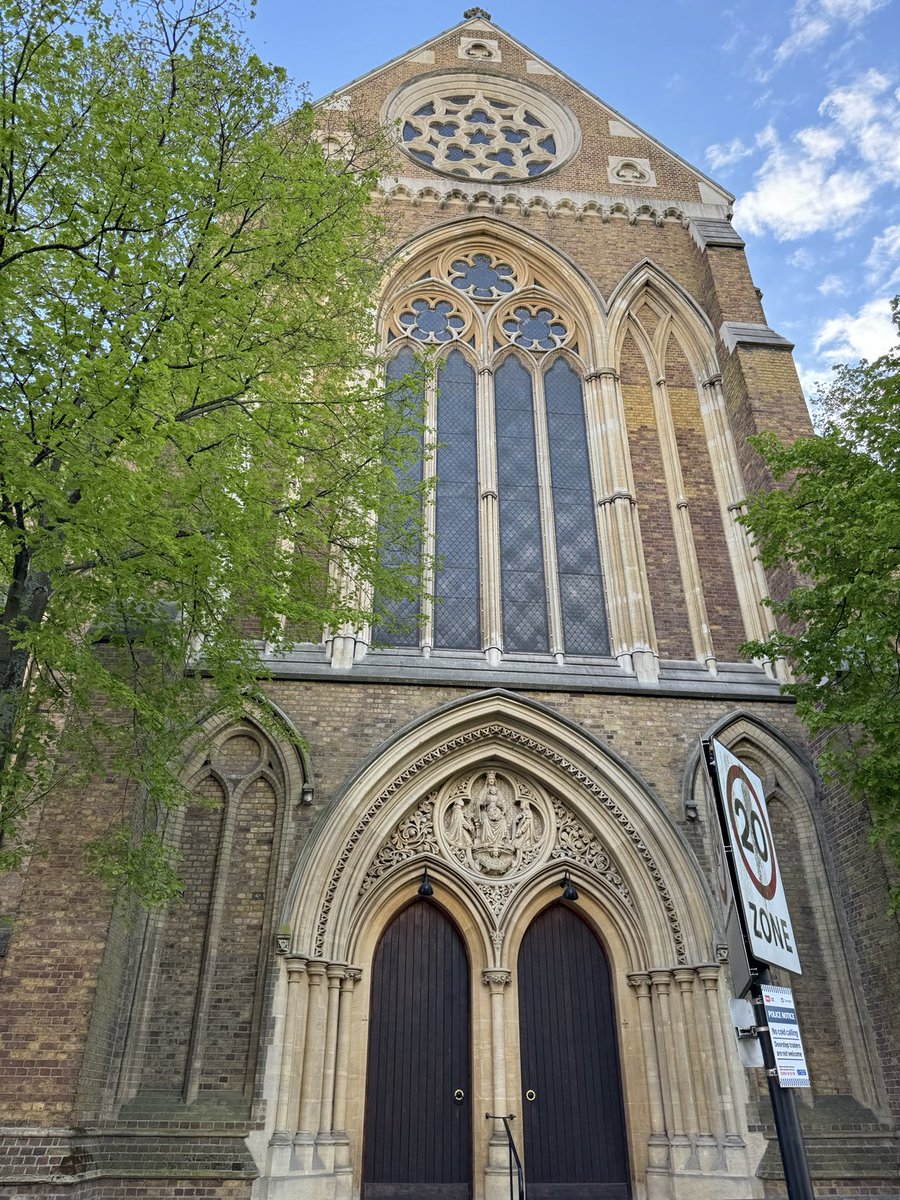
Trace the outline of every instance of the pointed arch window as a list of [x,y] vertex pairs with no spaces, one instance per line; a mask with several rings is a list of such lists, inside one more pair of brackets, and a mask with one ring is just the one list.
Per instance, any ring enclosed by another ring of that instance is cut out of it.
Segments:
[[[390,378],[406,374],[424,341],[440,356],[438,374],[426,404],[437,451],[424,468],[437,476],[427,519],[425,552],[436,564],[422,613],[391,611],[391,620],[373,630],[376,645],[443,651],[484,651],[520,656],[593,657],[609,655],[609,639],[577,322],[553,294],[529,274],[526,264],[509,262],[479,247],[445,254],[432,272],[419,278],[396,299],[387,322]],[[435,313],[442,314],[440,340],[433,331]]]

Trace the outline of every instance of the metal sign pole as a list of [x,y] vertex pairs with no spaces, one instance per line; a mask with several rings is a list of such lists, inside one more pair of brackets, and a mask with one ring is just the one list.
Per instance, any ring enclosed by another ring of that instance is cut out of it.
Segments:
[[[756,1031],[763,1053],[764,1063],[789,1200],[815,1200],[794,1092],[779,1083],[774,1050],[762,996],[762,987],[771,983],[770,967],[750,954],[750,940],[744,913],[738,904],[738,912],[751,970],[751,993],[756,1019]],[[736,896],[739,890],[732,846],[725,814],[725,808],[712,743],[703,739],[701,746],[715,798],[723,845],[733,888]]]
[[762,988],[771,982],[771,974],[767,964],[757,963],[757,976],[750,991],[756,1017],[757,1035],[762,1049],[769,1092],[783,1165],[789,1200],[815,1200],[802,1131],[793,1090],[782,1087],[779,1081],[772,1041],[762,996]]

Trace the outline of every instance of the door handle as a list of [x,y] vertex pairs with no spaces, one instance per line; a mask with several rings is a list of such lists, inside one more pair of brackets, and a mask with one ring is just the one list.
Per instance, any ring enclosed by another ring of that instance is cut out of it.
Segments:
[[532,1089],[528,1089],[525,1094],[526,1101],[533,1102],[536,1100],[536,1092]]
[[453,1092],[453,1097],[454,1101],[458,1104],[464,1100],[465,1096],[464,1089],[458,1088]]

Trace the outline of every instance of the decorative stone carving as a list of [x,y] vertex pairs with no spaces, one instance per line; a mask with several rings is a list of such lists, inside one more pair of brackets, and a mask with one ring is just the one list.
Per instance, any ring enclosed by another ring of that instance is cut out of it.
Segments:
[[551,852],[551,859],[566,860],[589,866],[609,884],[629,906],[633,908],[633,900],[622,877],[612,864],[608,853],[599,841],[555,798],[553,804],[557,819],[557,845]]
[[369,890],[383,874],[399,863],[426,853],[438,854],[438,847],[434,837],[433,820],[434,792],[413,813],[396,827],[385,846],[379,851],[366,874],[360,889],[360,895]]
[[466,60],[500,62],[502,58],[498,40],[490,38],[484,38],[462,37],[458,49],[458,57]]
[[[534,738],[496,722],[491,722],[445,740],[411,763],[375,797],[348,837],[326,891],[319,915],[315,940],[316,952],[321,953],[325,943],[330,914],[343,873],[357,845],[371,822],[386,804],[424,768],[457,751],[468,750],[480,743],[506,743],[523,753],[545,760],[567,775],[571,781],[590,795],[618,825],[629,840],[651,878],[667,917],[677,964],[686,963],[685,937],[674,901],[659,867],[638,830],[619,804],[603,790],[593,778],[563,755]],[[555,814],[550,808],[550,819],[555,821]]]
[[449,858],[478,875],[496,878],[520,874],[534,863],[546,850],[552,829],[548,804],[535,788],[511,773],[490,769],[467,774],[445,789],[436,806],[438,835]]
[[656,187],[656,178],[648,159],[632,157],[609,156],[608,177],[612,184],[622,183],[646,187]]

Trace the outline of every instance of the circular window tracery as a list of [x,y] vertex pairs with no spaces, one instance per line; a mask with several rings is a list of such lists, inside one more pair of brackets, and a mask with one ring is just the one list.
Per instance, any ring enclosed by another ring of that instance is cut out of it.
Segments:
[[449,267],[449,280],[453,286],[476,300],[487,301],[497,299],[514,291],[517,285],[516,273],[513,266],[487,253],[473,253],[454,260]]
[[552,98],[524,84],[499,77],[488,79],[460,73],[446,76],[420,78],[399,89],[387,106],[386,119],[399,126],[402,149],[415,161],[440,172],[461,177],[501,182],[536,179],[559,166],[575,152],[581,137],[575,116]]
[[416,298],[398,315],[398,323],[404,332],[422,343],[441,344],[456,340],[466,325],[465,319],[454,307],[450,301],[436,299],[433,303],[424,298]]
[[520,303],[510,310],[501,322],[501,328],[510,342],[523,349],[531,351],[546,351],[562,347],[569,338],[569,329],[561,315],[541,302]]

